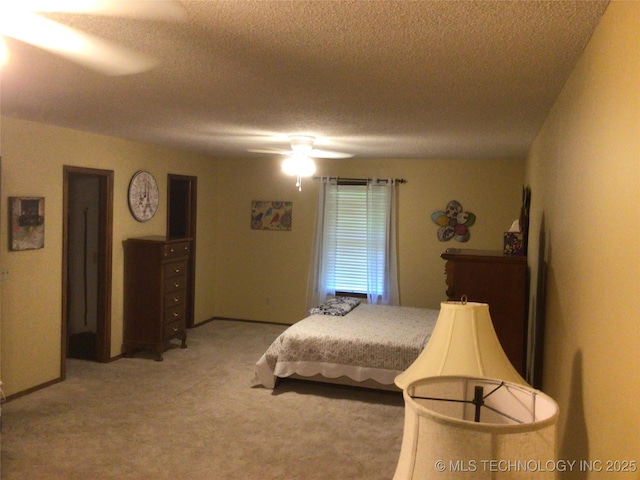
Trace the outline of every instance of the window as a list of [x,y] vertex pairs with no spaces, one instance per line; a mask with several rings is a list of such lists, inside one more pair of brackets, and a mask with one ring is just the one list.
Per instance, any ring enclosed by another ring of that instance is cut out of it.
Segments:
[[[384,245],[380,245],[376,242],[371,246],[372,252],[368,253],[368,218],[372,225],[372,230],[375,236],[380,238],[380,232],[384,233],[385,225],[384,196],[373,192],[374,200],[370,206],[371,210],[368,215],[367,194],[367,186],[345,185],[328,193],[337,197],[335,203],[337,207],[335,229],[331,234],[335,235],[335,268],[333,278],[326,281],[335,291],[360,294],[367,294],[369,288],[368,261],[371,257],[376,264],[375,272],[384,272],[384,262],[385,256]],[[383,290],[384,279],[379,275],[375,274],[372,279],[374,283],[372,287],[373,291],[379,292]]]
[[369,303],[388,303],[397,304],[397,277],[395,253],[395,189],[393,180],[371,181],[358,184],[339,184],[336,179],[324,179],[319,196],[316,238],[310,276],[310,306],[316,305],[338,292],[366,295]]

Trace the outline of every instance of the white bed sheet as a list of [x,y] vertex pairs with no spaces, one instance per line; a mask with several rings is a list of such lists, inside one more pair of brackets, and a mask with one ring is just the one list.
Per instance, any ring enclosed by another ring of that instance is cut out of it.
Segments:
[[407,368],[417,358],[429,339],[438,317],[439,310],[408,307],[361,304],[345,316],[311,315],[293,325],[280,334],[255,365],[256,382],[268,388],[274,388],[278,377],[287,377],[295,374],[304,377],[319,375],[329,379],[345,376],[357,382],[373,380],[383,385],[392,385],[396,376]]

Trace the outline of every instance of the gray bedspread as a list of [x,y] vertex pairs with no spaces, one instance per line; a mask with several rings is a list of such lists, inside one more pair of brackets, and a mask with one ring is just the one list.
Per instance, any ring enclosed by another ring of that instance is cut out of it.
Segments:
[[277,377],[285,377],[295,374],[307,377],[317,375],[332,378],[344,376],[356,381],[374,380],[384,385],[393,385],[393,379],[415,360],[426,344],[436,323],[439,310],[408,307],[360,304],[345,316],[312,315],[291,326],[277,338],[256,364],[256,379],[268,388],[273,388]]

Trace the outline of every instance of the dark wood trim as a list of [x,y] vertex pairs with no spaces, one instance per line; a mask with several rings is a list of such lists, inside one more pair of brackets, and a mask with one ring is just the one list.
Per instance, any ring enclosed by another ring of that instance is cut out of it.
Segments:
[[99,197],[100,205],[99,247],[98,300],[98,337],[102,339],[98,343],[97,357],[96,361],[105,363],[109,361],[111,356],[112,279],[113,223],[114,171],[101,171],[100,178],[100,193]]
[[291,326],[291,323],[283,323],[270,321],[266,321],[247,319],[243,319],[228,317],[219,317],[217,316],[196,324],[194,328],[213,322],[218,321],[230,321],[250,323],[268,324],[275,325]]
[[82,176],[97,177],[99,181],[99,211],[98,274],[98,309],[96,347],[96,362],[110,362],[111,344],[111,328],[112,268],[114,171],[70,166],[64,165],[63,170],[63,237],[62,268],[62,306],[61,351],[61,380],[66,378],[67,331],[68,271],[68,264],[69,244],[68,233],[69,181],[72,176]]
[[9,402],[16,399],[27,395],[43,389],[58,383],[62,382],[64,380],[63,376],[58,378],[33,387],[27,389],[8,396],[4,400],[5,402]]
[[238,322],[259,323],[278,323],[276,322],[264,322],[257,320],[239,318],[231,317],[216,316],[197,324],[199,326],[209,323],[217,321],[233,321]]

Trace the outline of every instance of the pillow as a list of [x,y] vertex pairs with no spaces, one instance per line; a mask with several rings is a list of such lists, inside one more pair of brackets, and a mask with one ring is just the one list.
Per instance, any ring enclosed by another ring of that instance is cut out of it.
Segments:
[[315,314],[326,315],[341,316],[345,315],[361,303],[359,299],[354,297],[335,297],[329,299],[321,305],[313,308],[309,310],[308,314]]

